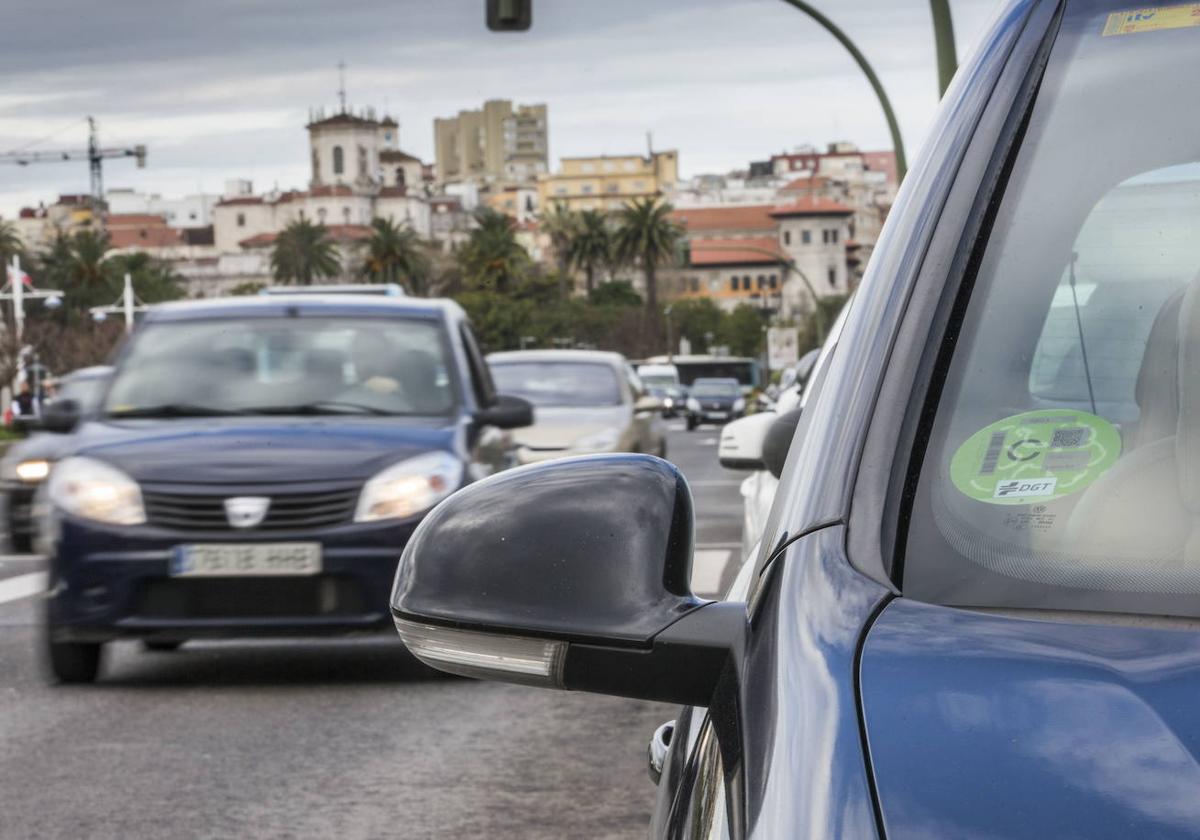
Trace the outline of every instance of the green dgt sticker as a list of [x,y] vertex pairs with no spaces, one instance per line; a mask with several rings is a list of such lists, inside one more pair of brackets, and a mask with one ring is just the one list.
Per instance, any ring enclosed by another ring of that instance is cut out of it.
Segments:
[[1015,505],[1043,502],[1063,497],[1084,489],[1115,463],[1121,452],[1120,432],[1103,418],[1083,412],[1055,409],[1027,412],[1002,419],[973,434],[955,452],[950,465],[951,479],[958,490],[970,498],[990,504]]

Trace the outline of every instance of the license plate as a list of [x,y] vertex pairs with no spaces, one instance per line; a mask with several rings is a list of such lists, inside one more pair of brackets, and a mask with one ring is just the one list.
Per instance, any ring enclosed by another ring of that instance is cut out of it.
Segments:
[[197,544],[176,546],[173,550],[170,565],[170,574],[174,577],[253,577],[276,576],[306,576],[318,574],[322,568],[321,547],[319,543],[265,543],[261,544]]
[[722,420],[726,418],[726,414],[719,412],[707,412],[706,415],[706,419],[718,420]]

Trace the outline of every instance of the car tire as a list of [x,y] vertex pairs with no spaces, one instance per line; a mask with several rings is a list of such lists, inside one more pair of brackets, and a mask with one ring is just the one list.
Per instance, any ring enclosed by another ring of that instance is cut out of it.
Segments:
[[687,425],[686,427],[688,432],[694,431],[697,425],[696,419],[689,417],[687,421]]
[[77,684],[92,683],[96,681],[102,661],[103,643],[56,642],[47,641],[47,662],[51,676],[55,682],[66,684]]
[[142,646],[145,651],[152,652],[172,652],[178,650],[184,642],[179,641],[165,640],[142,640]]

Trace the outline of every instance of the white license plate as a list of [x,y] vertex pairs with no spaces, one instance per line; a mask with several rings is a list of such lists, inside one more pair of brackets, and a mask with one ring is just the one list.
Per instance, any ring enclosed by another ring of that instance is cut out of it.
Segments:
[[725,413],[717,412],[709,412],[705,414],[706,419],[717,420],[721,420],[726,419],[727,415]]
[[260,544],[196,544],[175,546],[170,563],[170,574],[174,577],[236,577],[305,576],[319,574],[322,568],[321,545],[317,543],[264,543]]

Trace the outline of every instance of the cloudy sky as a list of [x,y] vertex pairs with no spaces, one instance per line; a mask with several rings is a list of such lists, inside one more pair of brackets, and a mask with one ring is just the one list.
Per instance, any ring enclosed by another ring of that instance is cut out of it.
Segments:
[[[335,105],[339,61],[345,60],[349,103],[389,111],[401,122],[401,147],[431,161],[433,119],[496,98],[548,103],[552,165],[560,155],[641,152],[651,131],[655,148],[678,148],[684,175],[731,169],[799,144],[848,139],[870,149],[891,147],[885,125],[871,90],[843,48],[813,22],[778,0],[535,0],[535,29],[523,34],[492,34],[483,27],[483,0],[213,0],[186,3],[157,0],[8,0],[3,22],[5,46],[0,52],[0,150],[82,148],[86,143],[85,114],[97,116],[104,145],[148,144],[148,167],[138,171],[129,160],[105,163],[106,185],[180,195],[199,191],[220,192],[226,178],[252,178],[257,189],[304,186],[307,176],[306,118],[310,107]],[[854,38],[875,66],[898,112],[910,157],[918,150],[938,102],[932,34],[927,0],[814,0]],[[0,167],[0,216],[11,217],[19,207],[89,189],[85,162]],[[951,0],[961,59],[992,15],[997,0]]]

